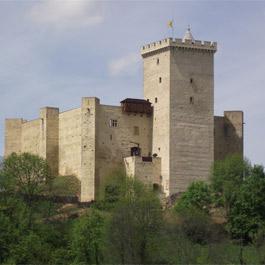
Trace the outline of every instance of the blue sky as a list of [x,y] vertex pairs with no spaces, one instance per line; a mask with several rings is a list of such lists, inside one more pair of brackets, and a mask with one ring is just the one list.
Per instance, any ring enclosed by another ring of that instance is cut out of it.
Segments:
[[265,2],[259,1],[119,1],[94,2],[88,1],[58,1],[54,0],[38,1],[0,1],[0,156],[4,151],[4,119],[16,117],[31,119],[38,117],[40,106],[56,106],[63,110],[78,107],[82,96],[98,96],[104,104],[117,104],[125,97],[143,97],[142,78],[142,64],[139,52],[141,45],[168,37],[171,33],[167,26],[167,21],[173,17],[175,37],[182,37],[189,23],[195,39],[218,41],[218,51],[215,57],[215,115],[222,115],[223,110],[243,110],[245,114],[245,154],[252,162],[265,164],[265,6]]

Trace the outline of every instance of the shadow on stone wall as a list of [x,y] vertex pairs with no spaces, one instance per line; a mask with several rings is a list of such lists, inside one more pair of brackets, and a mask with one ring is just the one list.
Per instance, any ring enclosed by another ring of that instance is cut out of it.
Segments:
[[238,154],[242,156],[243,158],[243,123],[240,119],[236,117],[238,119],[231,120],[225,116],[224,117],[216,116],[214,118],[215,129],[214,127],[214,160],[223,160],[227,155]]

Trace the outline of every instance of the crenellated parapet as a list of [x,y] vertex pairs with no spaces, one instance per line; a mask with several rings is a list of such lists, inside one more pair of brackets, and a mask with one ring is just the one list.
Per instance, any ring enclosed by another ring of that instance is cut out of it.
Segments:
[[196,40],[193,41],[188,39],[183,40],[179,38],[174,38],[176,39],[170,38],[166,38],[166,39],[155,42],[142,46],[141,50],[141,54],[143,57],[150,53],[157,51],[161,51],[161,49],[166,49],[172,47],[174,47],[180,49],[194,49],[214,53],[217,51],[217,42],[206,41]]

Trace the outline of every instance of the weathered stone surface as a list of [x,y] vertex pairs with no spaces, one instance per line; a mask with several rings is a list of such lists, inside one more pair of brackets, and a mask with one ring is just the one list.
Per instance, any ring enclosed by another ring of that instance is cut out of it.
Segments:
[[148,161],[143,161],[143,157],[137,156],[132,156],[124,158],[124,162],[126,171],[126,174],[131,177],[136,178],[140,180],[144,183],[148,185],[152,185],[157,184],[160,188],[161,186],[161,158],[156,157],[155,159],[154,157]]
[[216,49],[216,44],[205,49],[198,44],[184,43],[167,39],[167,41],[142,49],[142,53],[144,64],[144,97],[152,102],[154,107],[153,125],[153,153],[157,153],[162,159],[162,184],[164,188],[164,192],[169,195],[185,190],[194,179],[207,180],[210,167],[213,161],[213,154],[214,150],[213,141],[213,129],[214,125],[213,114],[213,106],[214,102],[213,95],[214,78],[213,67],[213,56]]
[[243,117],[243,111],[225,111],[223,117],[217,116],[214,117],[215,126],[214,139],[214,160],[220,160],[224,159],[227,155],[234,154],[240,154],[243,158],[243,126],[244,122]]
[[76,175],[80,180],[81,176],[81,108],[77,108],[72,110],[66,111],[59,114],[59,175]]
[[21,142],[22,130],[22,126],[23,120],[21,119],[6,119],[5,122],[5,149],[4,156],[7,156],[14,152],[19,153],[21,152],[22,146]]

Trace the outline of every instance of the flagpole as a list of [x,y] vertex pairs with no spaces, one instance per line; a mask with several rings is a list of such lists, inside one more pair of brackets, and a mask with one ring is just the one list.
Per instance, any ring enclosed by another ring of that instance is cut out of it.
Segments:
[[172,40],[174,37],[174,21],[172,17]]
[[174,30],[173,19],[168,22],[168,27],[171,28],[171,37],[173,40],[174,36]]

